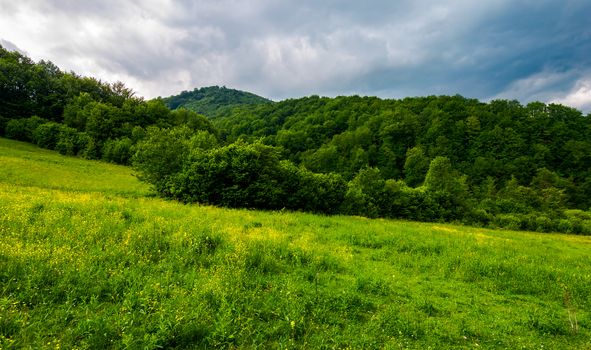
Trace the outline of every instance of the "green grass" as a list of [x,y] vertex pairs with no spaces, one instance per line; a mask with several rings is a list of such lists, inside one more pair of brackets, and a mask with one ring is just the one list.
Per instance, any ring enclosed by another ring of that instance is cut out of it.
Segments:
[[22,186],[30,186],[49,189],[84,192],[99,192],[107,194],[136,197],[148,195],[149,187],[132,176],[133,171],[127,167],[95,161],[91,161],[72,157],[59,156],[56,152],[39,148],[31,144],[0,138],[0,183]]
[[0,348],[148,348],[406,348],[427,349],[466,348],[591,349],[591,237],[488,230],[457,226],[345,217],[322,217],[308,214],[221,209],[208,206],[188,205],[146,197],[149,190],[132,177],[128,168],[64,157],[17,142],[0,140]]

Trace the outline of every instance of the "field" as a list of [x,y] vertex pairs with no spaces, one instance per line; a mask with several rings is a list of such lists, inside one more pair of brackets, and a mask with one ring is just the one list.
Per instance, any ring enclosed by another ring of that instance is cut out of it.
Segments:
[[387,348],[443,349],[448,348],[591,349],[591,237],[488,230],[469,227],[347,217],[326,217],[299,213],[234,210],[164,201],[154,197],[147,186],[135,179],[130,168],[66,157],[25,144],[0,138],[0,348],[102,349],[109,348]]

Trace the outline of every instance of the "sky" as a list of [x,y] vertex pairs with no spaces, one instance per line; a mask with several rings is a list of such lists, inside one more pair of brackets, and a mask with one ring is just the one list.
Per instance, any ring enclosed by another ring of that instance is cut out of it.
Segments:
[[516,99],[523,103],[534,101],[566,104],[587,113],[591,112],[591,0],[289,0],[129,0],[86,1],[82,0],[0,0],[0,46],[23,52],[35,60],[50,60],[64,70],[110,82],[120,81],[145,98],[163,97],[200,87],[217,85],[249,91],[274,100],[312,95],[330,96],[358,94],[394,98],[433,95],[461,95],[486,101],[493,99]]

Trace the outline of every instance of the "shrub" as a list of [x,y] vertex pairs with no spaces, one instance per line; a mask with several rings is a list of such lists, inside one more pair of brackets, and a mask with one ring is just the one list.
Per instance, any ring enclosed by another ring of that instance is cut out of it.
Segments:
[[169,129],[163,129],[152,127],[147,130],[146,136],[134,146],[133,150],[132,163],[134,167],[139,173],[140,177],[147,182],[153,184],[159,192],[163,192],[168,178],[174,174],[180,173],[186,162],[189,151],[188,141],[192,132],[190,129],[181,127]]
[[405,188],[402,192],[404,205],[402,209],[402,217],[410,220],[425,221],[435,221],[439,219],[440,215],[439,216],[440,211],[437,202],[434,201],[429,192],[422,187],[417,188]]
[[78,154],[82,147],[80,138],[77,130],[64,125],[61,125],[60,131],[58,136],[58,140],[56,144],[55,148],[60,154],[72,156]]
[[5,135],[5,131],[7,123],[11,120],[8,118],[7,118],[0,116],[0,136],[4,136]]
[[128,164],[131,156],[132,140],[124,136],[123,138],[115,140],[108,140],[104,143],[102,151],[102,156],[103,160],[120,164]]
[[494,217],[493,223],[498,227],[507,229],[512,230],[517,230],[521,229],[521,220],[518,216],[511,214],[500,214]]
[[474,225],[479,225],[485,226],[489,224],[493,220],[493,216],[484,209],[482,208],[474,208],[476,209],[469,210],[464,217],[463,220],[464,223]]
[[567,219],[560,219],[557,225],[557,228],[559,232],[568,233],[573,233],[573,224]]
[[552,220],[546,216],[542,215],[540,215],[535,217],[535,231],[542,232],[550,232],[555,231],[555,226]]
[[29,142],[33,141],[33,133],[38,126],[47,122],[47,120],[34,116],[29,118],[23,119],[13,119],[8,122],[5,129],[5,136],[12,139]]
[[575,232],[586,235],[591,235],[591,221],[583,221],[581,222],[580,223],[580,229],[577,231]]
[[376,217],[381,215],[380,203],[384,195],[384,189],[385,183],[378,168],[365,168],[360,170],[353,180],[349,182],[342,209],[343,213],[348,214],[361,215],[369,217]]
[[303,167],[298,167],[288,161],[283,161],[279,163],[280,169],[280,179],[282,191],[282,197],[281,204],[286,208],[294,210],[301,210],[321,213],[332,214],[338,213],[344,198],[347,187],[345,180],[339,174],[315,174]]
[[232,207],[243,207],[267,209],[281,208],[283,195],[281,185],[281,174],[279,164],[279,150],[273,147],[267,146],[260,143],[248,144],[238,142],[228,146],[191,153],[191,163],[180,173],[170,178],[167,184],[167,191],[174,197],[189,201],[195,201]]
[[40,147],[48,149],[55,149],[59,139],[61,128],[61,124],[54,122],[50,122],[39,125],[33,132],[32,138],[34,143]]
[[86,133],[80,133],[79,136],[80,146],[80,150],[79,154],[84,158],[89,159],[101,159],[101,143],[97,140]]

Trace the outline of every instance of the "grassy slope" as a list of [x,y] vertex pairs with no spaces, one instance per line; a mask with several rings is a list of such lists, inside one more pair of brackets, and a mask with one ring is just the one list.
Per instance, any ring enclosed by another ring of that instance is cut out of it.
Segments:
[[[64,157],[21,143],[0,139],[0,347],[64,348],[249,347],[356,348],[542,348],[591,348],[591,237],[485,230],[457,226],[276,212],[269,213],[180,204],[147,197],[148,189],[131,176],[128,168]],[[571,326],[576,316],[578,329]]]

